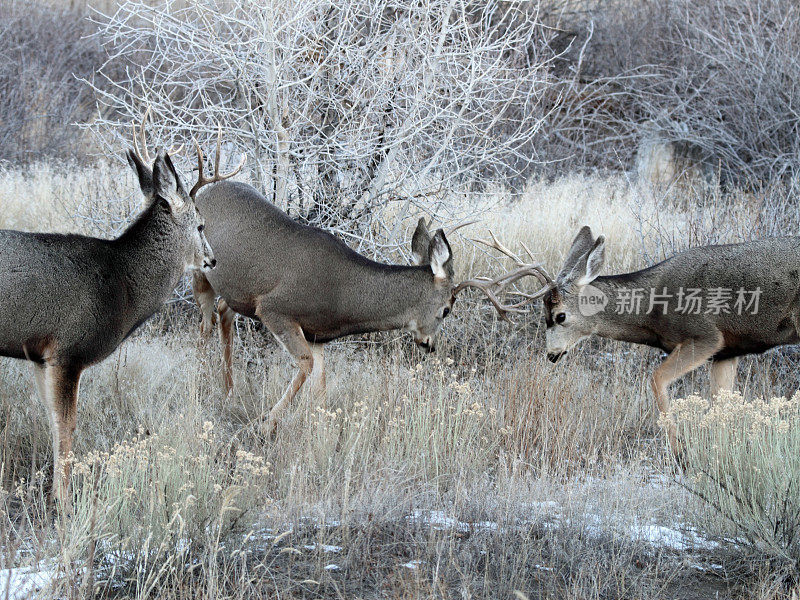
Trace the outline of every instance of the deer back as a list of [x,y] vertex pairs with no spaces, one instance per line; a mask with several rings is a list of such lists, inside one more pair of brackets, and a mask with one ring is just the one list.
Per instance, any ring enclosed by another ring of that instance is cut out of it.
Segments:
[[[548,349],[554,353],[563,351],[592,333],[619,340],[650,345],[669,351],[688,339],[717,339],[721,336],[724,344],[716,358],[726,358],[765,350],[778,345],[797,342],[800,318],[800,237],[766,239],[738,244],[701,247],[687,250],[641,271],[609,276],[595,276],[588,281],[574,281],[568,273],[569,259],[558,280],[559,288],[545,299],[545,312],[548,328]],[[594,297],[594,307],[587,303]],[[688,300],[692,293],[696,300]]]
[[381,264],[360,255],[330,233],[297,223],[248,184],[225,181],[208,188],[196,196],[198,207],[206,222],[206,234],[217,258],[217,267],[206,275],[214,290],[236,311],[254,318],[257,309],[286,316],[300,323],[307,335],[321,341],[353,333],[403,327],[410,320],[409,311],[434,312],[442,308],[420,307],[427,302],[443,304],[443,298],[450,302],[451,281],[442,281],[437,295],[436,280],[429,265],[411,266]]

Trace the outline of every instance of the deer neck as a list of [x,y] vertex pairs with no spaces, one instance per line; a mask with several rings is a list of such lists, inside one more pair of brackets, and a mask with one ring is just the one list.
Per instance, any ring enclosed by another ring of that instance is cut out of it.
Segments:
[[353,325],[360,331],[383,331],[403,328],[407,326],[421,300],[429,295],[430,288],[434,285],[434,279],[429,267],[374,264],[363,267],[350,290],[348,311],[354,320]]
[[167,210],[156,202],[150,206],[115,240],[111,242],[119,283],[119,293],[125,296],[125,304],[127,312],[125,320],[133,328],[154,314],[169,297],[182,276],[185,267],[181,236],[176,235],[179,229]]
[[606,296],[608,302],[603,310],[589,317],[594,333],[600,336],[626,342],[650,345],[658,345],[658,337],[653,330],[645,313],[647,308],[647,298],[642,299],[641,307],[637,310],[629,304],[627,300],[623,300],[624,295],[631,290],[640,286],[627,274],[598,277],[590,284]]

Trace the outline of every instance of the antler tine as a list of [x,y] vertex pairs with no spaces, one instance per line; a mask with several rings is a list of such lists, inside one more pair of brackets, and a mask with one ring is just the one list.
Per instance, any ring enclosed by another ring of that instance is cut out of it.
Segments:
[[181,143],[177,148],[174,145],[170,146],[167,152],[170,156],[180,156],[184,149],[185,144]]
[[516,264],[520,265],[525,264],[519,257],[501,243],[497,238],[493,232],[489,229],[489,233],[492,239],[492,242],[488,242],[480,239],[475,239],[474,241],[495,249],[513,260]]
[[214,176],[215,178],[219,176],[219,171],[221,151],[222,133],[221,125],[222,124],[218,123],[218,131],[216,151],[215,155],[214,170]]
[[[544,270],[539,265],[524,265],[495,279],[477,278],[464,281],[454,288],[453,292],[454,296],[467,287],[473,287],[484,292],[504,320],[509,320],[506,314],[507,312],[524,313],[523,307],[543,296],[551,289],[549,278]],[[534,294],[520,294],[526,299],[513,304],[504,304],[498,300],[497,295],[502,293],[508,285],[528,275],[535,276],[544,286]]]
[[526,298],[525,300],[510,306],[520,307],[529,304],[534,301],[543,296],[552,288],[552,281],[542,266],[534,264],[525,264],[502,276],[496,280],[500,293],[509,285],[527,276],[533,276],[542,284],[542,288],[533,294],[527,294],[520,292],[514,292]]
[[[148,165],[154,160],[148,153],[146,147],[146,123],[151,112],[151,108],[148,104],[147,108],[139,125],[139,131],[137,136],[136,122],[132,120],[132,129],[134,150],[141,162]],[[140,146],[140,140],[141,142],[141,149]],[[138,139],[140,136],[141,140]]]
[[[148,105],[139,125],[138,132],[136,122],[132,121],[131,125],[132,129],[134,151],[142,163],[149,165],[155,160],[147,151],[146,136],[146,125],[151,112],[151,107]],[[180,144],[177,148],[173,145],[166,152],[173,157],[181,154],[184,148],[184,144]]]
[[219,174],[219,168],[221,152],[222,131],[220,123],[218,125],[218,136],[215,160],[215,173],[212,182],[221,181],[232,177],[239,173],[243,167],[246,161],[246,155],[243,155],[239,165],[227,174]]
[[468,221],[452,227],[447,231],[445,235],[448,236],[452,235],[457,230],[468,226],[474,224],[478,222],[478,220],[471,220],[473,221]]
[[198,171],[198,177],[196,182],[190,190],[190,197],[194,199],[197,192],[207,181],[206,180],[203,173],[204,169],[204,158],[202,150],[196,139],[192,136],[192,140],[196,150],[198,165],[197,167]]
[[527,245],[522,241],[520,241],[520,243],[525,250],[529,257],[533,260],[535,260],[535,258],[533,254]]
[[495,282],[493,281],[480,278],[463,281],[456,286],[453,291],[453,297],[468,287],[472,287],[480,290],[484,293],[494,306],[501,318],[506,321],[510,321],[506,312],[523,312],[512,306],[507,306],[502,304],[491,289]]
[[[513,260],[516,264],[516,268],[494,279],[478,278],[465,281],[456,286],[453,292],[454,296],[467,287],[474,287],[484,292],[504,320],[508,320],[507,313],[511,312],[520,313],[525,312],[522,308],[542,297],[549,291],[554,288],[555,284],[542,266],[534,263],[526,263],[519,257],[500,242],[493,232],[489,231],[492,241],[474,240],[495,249]],[[507,287],[526,276],[533,276],[543,285],[535,294],[528,294],[517,292],[513,293],[523,297],[521,301],[509,304],[504,304],[498,300],[497,296],[503,293]],[[533,258],[533,254],[528,247],[522,244],[527,253]]]
[[214,175],[209,178],[205,177],[204,172],[204,157],[201,149],[195,138],[192,139],[195,146],[198,158],[198,178],[190,192],[190,197],[194,198],[199,189],[205,185],[231,178],[239,172],[245,164],[246,156],[243,156],[238,166],[227,174],[220,174],[219,170],[221,155],[222,129],[218,123],[218,131],[216,153],[214,160]]

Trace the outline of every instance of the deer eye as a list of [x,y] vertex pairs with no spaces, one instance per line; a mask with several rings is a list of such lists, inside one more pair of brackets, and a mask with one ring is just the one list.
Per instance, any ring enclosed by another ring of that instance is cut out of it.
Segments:
[[200,232],[203,232],[205,227],[204,226],[202,223],[201,225],[199,225],[197,229],[199,233]]
[[442,318],[446,318],[450,313],[451,309],[448,307],[446,307],[443,309]]
[[556,323],[561,324],[566,320],[566,314],[563,312],[556,314],[555,321]]

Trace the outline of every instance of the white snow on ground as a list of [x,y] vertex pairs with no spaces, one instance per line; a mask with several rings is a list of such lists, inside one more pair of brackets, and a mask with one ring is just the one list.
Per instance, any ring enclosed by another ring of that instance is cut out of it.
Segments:
[[[320,544],[319,546],[323,552],[328,553],[337,553],[342,551],[342,547],[333,545]],[[314,550],[317,548],[317,544],[308,544],[303,547],[309,550]]]
[[494,530],[498,529],[498,523],[487,521],[469,522],[461,521],[445,515],[444,511],[430,510],[432,511],[419,510],[415,510],[413,514],[406,517],[406,519],[415,522],[426,524],[437,530],[455,529],[459,531]]
[[[530,525],[554,530],[562,526],[576,528],[591,536],[616,536],[678,552],[701,552],[717,549],[719,544],[700,535],[697,531],[683,525],[683,521],[690,521],[685,515],[685,498],[677,496],[668,476],[647,472],[636,472],[605,479],[588,477],[563,485],[545,481],[541,486],[526,489],[509,499],[509,528]],[[58,571],[52,564],[40,563],[40,568],[22,567],[0,570],[0,599],[21,600],[48,593],[57,579]],[[442,531],[447,530],[474,534],[501,530],[506,528],[496,521],[476,521],[462,520],[447,510],[429,510],[417,509],[404,516],[407,523]],[[244,536],[243,542],[262,543],[264,548],[271,548],[280,544],[294,532],[297,524],[286,522],[278,529],[264,528],[251,531]],[[311,542],[302,546],[306,550],[333,554],[344,552],[341,546]],[[339,520],[309,517],[309,521],[326,530],[335,530],[339,525]],[[399,566],[412,570],[423,568],[422,560],[411,560]],[[329,563],[323,568],[328,571],[341,570],[339,564]],[[536,565],[537,569],[547,570],[553,568],[546,565]],[[695,568],[707,570],[709,566],[699,565]],[[720,569],[719,565],[711,565],[710,569]]]
[[9,598],[9,600],[26,600],[35,594],[48,588],[56,577],[56,571],[46,568],[38,570],[32,567],[17,567],[0,571],[0,598]]
[[[542,502],[537,504],[535,513],[540,517],[544,514],[551,519],[541,524],[547,528],[555,528],[562,524],[579,526],[589,534],[598,536],[611,533],[617,533],[625,536],[634,541],[641,541],[657,547],[666,548],[678,551],[697,550],[715,550],[719,543],[703,538],[694,530],[655,524],[626,524],[621,530],[618,524],[611,523],[600,515],[589,513],[572,517],[565,517],[563,508],[555,502]],[[461,521],[439,510],[415,510],[412,515],[406,516],[407,520],[426,525],[436,530],[474,531],[479,530],[498,530],[498,524],[490,521],[470,522]]]
[[718,543],[705,539],[692,530],[681,531],[661,525],[647,525],[637,527],[633,525],[630,529],[630,534],[633,539],[640,540],[647,542],[654,546],[664,547],[680,551],[691,550],[712,550],[718,548]]

